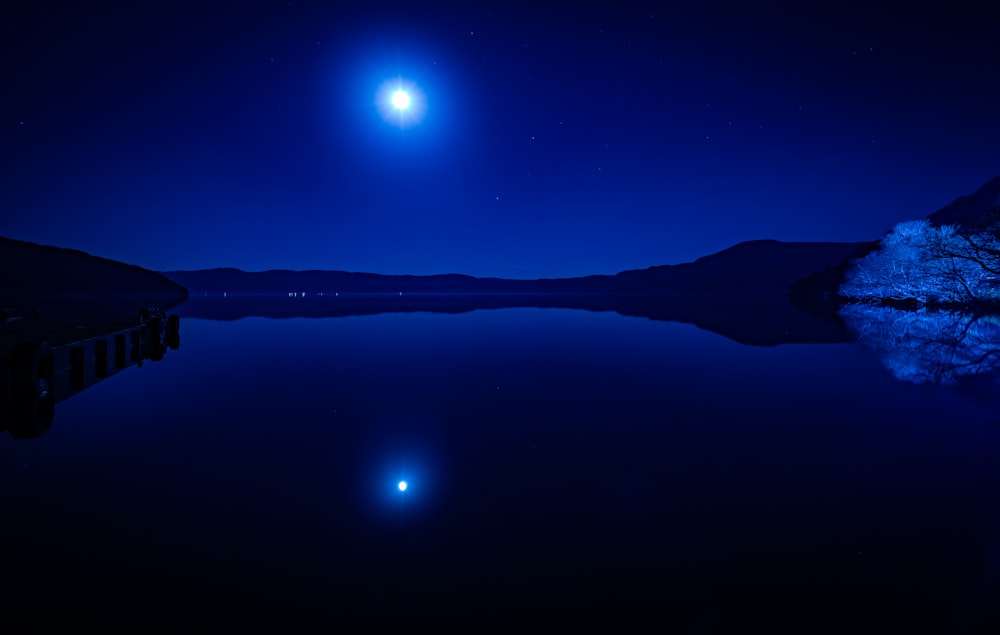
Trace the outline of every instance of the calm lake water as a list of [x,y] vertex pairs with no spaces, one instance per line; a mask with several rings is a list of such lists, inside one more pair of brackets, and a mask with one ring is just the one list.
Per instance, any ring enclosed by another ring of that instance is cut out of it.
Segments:
[[1000,622],[1000,389],[995,382],[956,387],[899,382],[870,349],[856,343],[748,347],[689,325],[575,310],[526,308],[477,311],[455,315],[420,313],[333,318],[245,319],[229,322],[185,318],[180,348],[165,359],[123,372],[59,404],[53,428],[42,438],[19,442],[0,437],[3,510],[3,613],[15,624],[41,623],[58,617],[148,626],[222,624],[241,628],[335,627],[363,615],[369,625],[424,616],[481,619],[607,615],[642,620],[682,633],[747,632],[756,626],[791,631],[990,633]]

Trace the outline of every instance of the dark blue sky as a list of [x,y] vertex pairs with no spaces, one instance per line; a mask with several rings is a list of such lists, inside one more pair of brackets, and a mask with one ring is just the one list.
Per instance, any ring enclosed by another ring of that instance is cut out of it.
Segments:
[[[999,174],[1000,10],[913,7],[904,12],[839,2],[818,10],[811,2],[606,3],[602,8],[527,6],[374,2],[362,10],[342,2],[96,3],[21,2],[0,19],[0,170],[0,235],[93,252],[158,270],[234,266],[249,270],[318,268],[418,274],[452,272],[511,277],[558,276],[608,272],[687,261],[747,239],[873,240],[897,221],[925,216]],[[380,84],[398,77],[420,88],[427,106],[421,120],[401,130],[381,116],[375,97]]]

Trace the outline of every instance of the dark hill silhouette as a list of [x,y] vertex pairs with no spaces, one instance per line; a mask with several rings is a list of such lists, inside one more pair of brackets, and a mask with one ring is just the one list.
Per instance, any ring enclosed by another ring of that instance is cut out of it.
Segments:
[[189,289],[193,293],[224,293],[284,294],[292,292],[313,294],[320,293],[367,293],[392,294],[401,292],[412,293],[516,293],[609,292],[612,288],[612,276],[601,275],[582,278],[526,280],[514,280],[494,278],[480,278],[459,274],[450,274],[419,276],[312,270],[305,271],[271,270],[260,272],[248,272],[237,269],[223,268],[206,270],[164,272],[165,276]]
[[333,317],[419,311],[449,313],[516,307],[564,308],[614,312],[661,321],[686,322],[745,344],[770,346],[785,343],[845,342],[850,338],[832,314],[820,318],[797,309],[785,296],[794,282],[814,273],[837,266],[865,245],[854,243],[784,243],[768,239],[743,243],[691,263],[577,278],[529,280],[509,280],[452,274],[432,276],[384,275],[335,271],[281,271],[247,272],[235,269],[166,272],[168,277],[189,287],[193,297],[177,311],[183,316],[234,321],[247,316],[278,317]]
[[185,288],[157,273],[140,267],[90,255],[81,251],[50,246],[0,237],[0,308],[17,311],[24,315],[39,313],[45,318],[66,317],[73,318],[134,318],[139,308],[149,306],[170,307],[184,301],[188,295]]
[[852,256],[862,243],[804,242],[781,242],[774,240],[756,240],[741,243],[714,254],[700,258],[690,263],[651,267],[647,269],[622,272],[615,276],[614,291],[754,292],[787,292],[792,284],[801,279]]
[[247,272],[236,269],[221,269],[164,272],[166,276],[197,294],[246,293],[258,294],[319,293],[329,294],[468,293],[552,294],[619,293],[710,292],[785,293],[793,282],[837,263],[853,254],[860,247],[859,243],[786,243],[773,240],[757,240],[743,243],[690,263],[660,266],[608,275],[556,279],[516,280],[449,274],[428,276],[390,275],[336,271],[299,271],[273,270],[261,272]]
[[[927,216],[933,226],[956,225],[966,230],[976,231],[1000,226],[1000,177],[996,177],[985,184],[972,194],[960,197],[951,203]],[[863,257],[880,246],[878,240],[860,244],[855,253],[836,264],[798,280],[791,285],[790,294],[796,305],[811,312],[829,315],[836,310],[840,302],[838,293],[845,271],[851,260]]]
[[948,225],[959,225],[967,229],[984,229],[1000,223],[1000,176],[988,182],[971,195],[962,196],[943,208],[929,215],[928,218],[934,226]]

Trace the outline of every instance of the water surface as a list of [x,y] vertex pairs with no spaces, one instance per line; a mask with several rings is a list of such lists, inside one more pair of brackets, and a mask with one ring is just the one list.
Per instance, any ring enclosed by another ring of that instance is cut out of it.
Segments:
[[978,632],[1000,622],[1000,431],[995,382],[968,388],[898,382],[871,351],[855,343],[750,347],[689,325],[565,309],[508,308],[451,315],[420,313],[327,318],[184,320],[182,346],[164,360],[111,378],[60,404],[52,429],[43,438],[20,442],[0,438],[0,471],[3,477],[6,613],[29,622],[60,611],[141,625],[211,623],[268,628],[340,624],[348,617],[405,621],[417,617],[575,617],[599,614],[648,619],[676,632],[743,632],[752,627],[815,631],[906,626],[909,632]]

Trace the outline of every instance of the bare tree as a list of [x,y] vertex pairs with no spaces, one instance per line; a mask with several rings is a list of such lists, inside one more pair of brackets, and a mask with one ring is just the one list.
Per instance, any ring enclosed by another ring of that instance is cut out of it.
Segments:
[[1000,238],[995,231],[964,233],[958,228],[950,225],[935,227],[925,220],[900,223],[882,239],[879,249],[856,261],[849,267],[840,290],[842,296],[859,300],[879,302],[911,300],[921,304],[956,304],[971,305],[997,301],[1000,278]]

